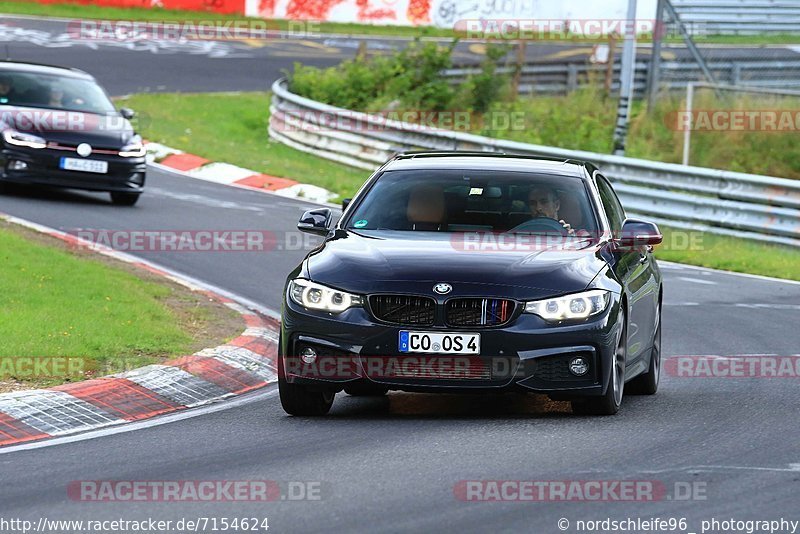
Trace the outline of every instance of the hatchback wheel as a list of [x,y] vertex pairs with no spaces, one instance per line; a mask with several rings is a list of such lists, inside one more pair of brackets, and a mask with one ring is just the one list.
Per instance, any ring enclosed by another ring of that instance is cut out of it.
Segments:
[[661,366],[661,306],[659,305],[656,316],[656,322],[653,339],[653,345],[651,351],[651,357],[648,372],[632,380],[628,386],[628,393],[644,395],[652,395],[656,393],[659,385]]

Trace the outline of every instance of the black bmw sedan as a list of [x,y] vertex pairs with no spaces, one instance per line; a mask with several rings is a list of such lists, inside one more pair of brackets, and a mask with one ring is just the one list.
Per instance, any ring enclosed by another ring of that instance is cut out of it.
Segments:
[[364,184],[334,227],[329,208],[306,211],[297,228],[326,237],[289,276],[285,287],[279,355],[279,390],[284,411],[294,415],[324,415],[330,410],[336,393],[342,390],[352,395],[382,395],[391,389],[413,392],[464,392],[519,391],[546,394],[556,400],[570,400],[575,413],[609,415],[618,412],[624,393],[654,394],[658,388],[660,366],[662,278],[651,249],[663,239],[655,224],[627,217],[609,181],[591,163],[492,154],[431,152],[399,155],[384,165]]
[[135,133],[129,121],[134,113],[126,108],[117,111],[104,91],[89,74],[79,70],[26,63],[0,61],[0,189],[8,182],[109,192],[114,203],[129,206],[135,204],[143,190],[146,172],[145,150],[141,137]]

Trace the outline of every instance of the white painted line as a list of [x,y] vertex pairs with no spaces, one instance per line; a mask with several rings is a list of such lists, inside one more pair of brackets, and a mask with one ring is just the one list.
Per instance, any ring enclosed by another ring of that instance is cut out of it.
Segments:
[[795,285],[800,285],[800,281],[772,277],[760,275],[723,270],[685,264],[681,264],[662,260],[658,260],[658,264],[661,266],[680,266],[686,269],[689,269],[708,272],[714,274],[721,274],[748,278],[771,282]]
[[715,282],[708,280],[704,280],[688,277],[678,277],[679,280],[685,281],[687,282],[700,284],[707,285],[717,285],[717,282]]
[[785,311],[800,310],[800,305],[783,304],[757,303],[749,304],[751,303],[735,303],[734,306],[737,307],[757,309],[771,309]]
[[643,471],[643,473],[650,474],[655,474],[686,471],[690,472],[695,471],[711,470],[709,471],[727,470],[764,471],[771,472],[800,472],[800,464],[793,463],[784,468],[778,467],[739,466],[713,465],[706,465],[690,466],[668,469]]

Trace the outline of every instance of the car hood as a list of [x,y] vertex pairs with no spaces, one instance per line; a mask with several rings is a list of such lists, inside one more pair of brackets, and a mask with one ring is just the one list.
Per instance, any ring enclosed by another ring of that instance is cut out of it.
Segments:
[[607,263],[598,254],[597,241],[586,240],[545,247],[514,247],[522,250],[499,250],[492,246],[484,246],[479,250],[465,250],[463,239],[454,234],[395,232],[353,232],[340,230],[307,258],[306,271],[312,280],[354,293],[396,292],[432,295],[432,285],[442,282],[450,283],[454,289],[447,296],[493,296],[520,299],[535,299],[584,290]]
[[0,106],[0,126],[4,128],[9,127],[18,131],[43,137],[46,141],[70,145],[86,143],[98,148],[120,149],[134,136],[134,130],[130,122],[117,114],[108,115],[40,108],[33,108],[10,106]]

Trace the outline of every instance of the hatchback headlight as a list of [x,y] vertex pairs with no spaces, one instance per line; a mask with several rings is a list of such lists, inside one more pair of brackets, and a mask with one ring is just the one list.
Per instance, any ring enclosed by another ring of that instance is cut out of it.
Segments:
[[17,146],[20,146],[37,149],[41,149],[46,147],[46,142],[43,138],[33,135],[16,131],[11,129],[7,129],[3,131],[3,138],[6,143]]
[[592,290],[555,298],[526,302],[525,307],[525,312],[535,314],[550,322],[556,322],[572,320],[583,320],[599,314],[606,310],[610,302],[610,292],[603,290]]
[[124,157],[142,157],[146,155],[146,150],[143,143],[142,138],[138,135],[136,135],[124,146],[120,149],[119,156]]
[[308,309],[314,310],[327,311],[333,313],[339,313],[351,307],[362,305],[361,296],[354,295],[303,279],[296,279],[291,281],[289,289],[290,298],[296,303]]

